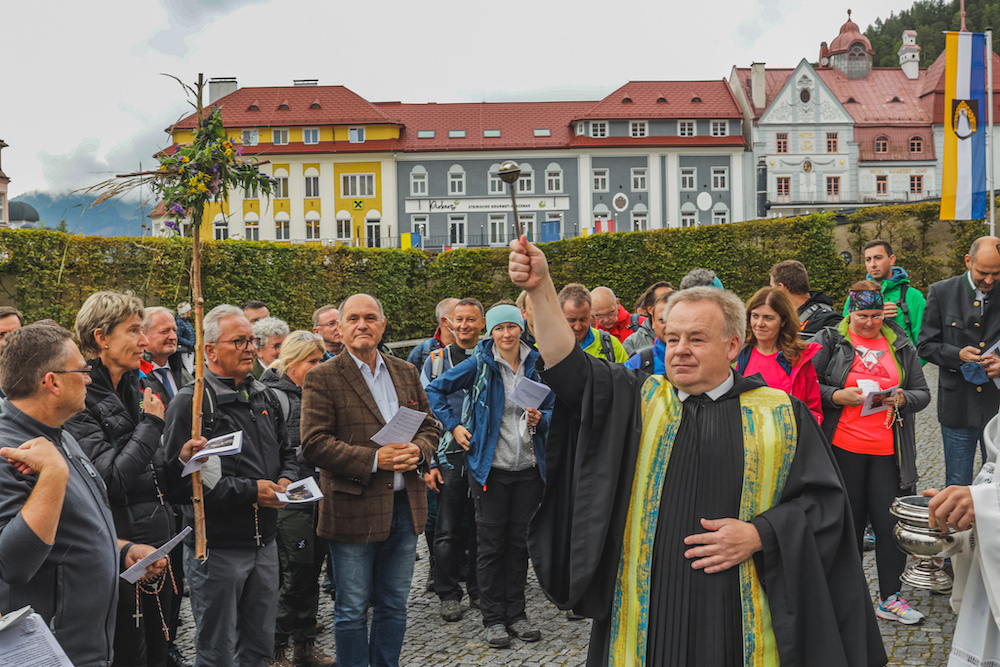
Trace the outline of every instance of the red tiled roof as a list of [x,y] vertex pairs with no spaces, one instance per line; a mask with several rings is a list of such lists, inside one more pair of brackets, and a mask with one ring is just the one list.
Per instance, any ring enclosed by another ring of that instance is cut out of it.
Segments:
[[[873,68],[867,78],[850,78],[838,69],[828,68],[819,68],[815,71],[852,116],[856,123],[903,122],[928,123],[932,121],[931,115],[921,102],[919,93],[922,83],[919,79],[909,80],[900,68]],[[856,102],[848,102],[853,98]]]
[[619,137],[594,138],[582,135],[574,138],[569,142],[569,147],[574,148],[649,146],[664,147],[672,147],[695,146],[699,147],[712,146],[744,146],[745,142],[741,133],[722,137],[700,136],[690,137],[664,136],[649,136],[641,138]]
[[725,80],[708,81],[635,81],[627,83],[590,108],[585,113],[572,120],[595,119],[651,119],[664,118],[673,119],[696,118],[739,118],[742,114],[731,89]]
[[[772,102],[793,72],[795,68],[767,68],[765,72],[765,107],[760,108],[754,107],[754,119],[758,119]],[[743,89],[749,105],[753,106],[751,68],[736,68],[738,82]]]
[[[854,140],[859,144],[859,161],[866,162],[895,161],[932,161],[936,160],[933,137],[933,127],[929,125],[902,127],[856,127],[854,131]],[[884,153],[875,153],[875,140],[880,137],[886,137],[888,141],[888,151]],[[914,137],[919,137],[922,141],[922,150],[919,154],[910,151],[910,139]]]
[[[528,148],[527,149],[564,148],[572,138],[571,120],[594,102],[461,103],[453,104],[404,104],[394,103],[375,103],[379,109],[399,120],[404,126],[400,140],[403,151],[488,150]],[[500,137],[484,137],[484,130],[500,130]],[[418,131],[434,131],[434,138],[418,138]],[[534,129],[550,130],[551,136],[534,136]],[[465,137],[449,137],[449,131],[465,130]]]
[[[943,51],[935,61],[926,71],[920,91],[923,105],[931,115],[934,123],[939,124],[944,123],[944,103],[946,55]],[[993,71],[994,109],[995,118],[1000,116],[1000,92],[1000,56],[993,54]]]
[[[293,86],[289,87],[260,87],[240,88],[216,101],[215,105],[221,109],[226,127],[261,127],[345,125],[350,124],[400,124],[375,105],[343,86]],[[174,126],[179,129],[193,129],[195,125],[195,114],[191,114]],[[287,104],[288,109],[278,109],[281,104]],[[250,110],[251,105],[257,106],[259,110]]]

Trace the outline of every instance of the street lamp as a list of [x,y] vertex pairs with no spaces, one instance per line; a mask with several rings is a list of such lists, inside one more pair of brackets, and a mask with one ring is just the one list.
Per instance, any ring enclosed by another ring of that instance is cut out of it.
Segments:
[[515,186],[519,179],[521,171],[516,162],[512,161],[505,161],[500,167],[498,174],[501,180],[508,184],[510,193],[514,218],[516,234],[518,241],[521,237],[523,232],[517,210],[515,190]]

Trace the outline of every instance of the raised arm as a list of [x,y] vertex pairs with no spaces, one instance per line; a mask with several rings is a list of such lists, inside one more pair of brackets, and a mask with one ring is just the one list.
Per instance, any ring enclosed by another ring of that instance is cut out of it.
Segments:
[[556,290],[549,274],[547,259],[540,249],[530,242],[523,235],[510,243],[509,274],[513,283],[527,292],[530,297],[534,316],[534,329],[537,347],[545,364],[550,367],[557,364],[568,356],[576,344],[576,339],[565,318],[559,305]]

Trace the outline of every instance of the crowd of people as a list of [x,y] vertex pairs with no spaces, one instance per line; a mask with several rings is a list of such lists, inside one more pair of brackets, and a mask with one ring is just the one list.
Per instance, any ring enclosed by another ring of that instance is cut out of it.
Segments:
[[[923,364],[939,366],[938,402],[948,489],[928,492],[932,522],[964,531],[974,520],[971,491],[976,451],[987,461],[985,426],[1000,410],[999,300],[990,298],[1000,275],[1000,238],[982,237],[968,250],[966,272],[918,291],[886,241],[874,240],[863,250],[867,276],[850,287],[841,313],[830,296],[811,290],[806,266],[795,260],[780,261],[745,304],[708,267],[691,270],[678,285],[656,281],[628,310],[610,288],[571,283],[556,292],[542,251],[524,239],[512,242],[509,275],[521,295],[486,306],[467,294],[444,299],[435,306],[436,332],[401,360],[384,345],[385,313],[377,296],[360,293],[314,310],[311,330],[294,330],[260,301],[216,305],[204,317],[204,348],[196,350],[190,303],[148,307],[127,292],[101,291],[85,299],[71,333],[49,319],[28,325],[16,308],[0,310],[0,613],[30,605],[42,616],[76,667],[186,667],[175,641],[182,598],[190,596],[197,667],[398,665],[419,537],[423,532],[431,562],[425,588],[439,597],[441,623],[455,622],[478,608],[486,646],[497,649],[545,638],[526,613],[525,588],[530,560],[547,595],[573,620],[594,619],[587,665],[886,664],[877,618],[911,625],[925,619],[903,596],[904,555],[893,542],[893,500],[919,493],[914,416],[931,402]],[[240,431],[243,441],[237,454],[205,457],[201,466],[208,558],[200,558],[191,535],[132,585],[117,576],[196,521],[186,464],[210,439]],[[318,647],[318,605],[324,590],[334,596],[334,658]],[[193,355],[205,358],[201,432],[193,434]],[[313,476],[324,496],[315,503],[289,503],[288,485]],[[871,601],[860,562],[873,542],[879,594]]]

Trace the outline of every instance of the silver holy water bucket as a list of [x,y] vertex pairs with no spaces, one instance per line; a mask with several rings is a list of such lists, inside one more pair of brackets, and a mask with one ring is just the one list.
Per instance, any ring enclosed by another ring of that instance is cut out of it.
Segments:
[[943,564],[936,561],[940,559],[948,558],[958,552],[960,546],[955,531],[949,529],[945,531],[929,527],[929,498],[918,495],[897,497],[891,505],[890,512],[899,519],[893,532],[897,546],[905,553],[916,558],[908,563],[901,577],[901,581],[914,587],[941,593],[951,592],[952,579],[943,569]]

